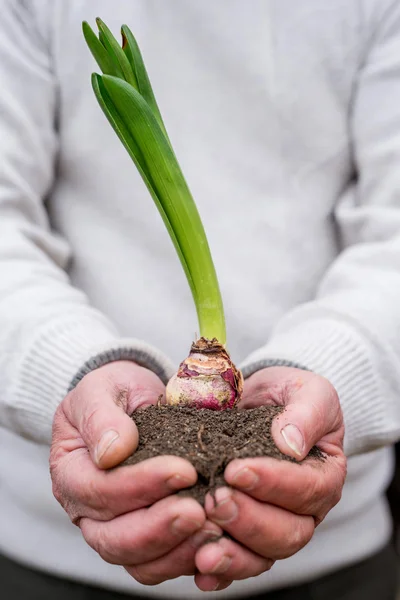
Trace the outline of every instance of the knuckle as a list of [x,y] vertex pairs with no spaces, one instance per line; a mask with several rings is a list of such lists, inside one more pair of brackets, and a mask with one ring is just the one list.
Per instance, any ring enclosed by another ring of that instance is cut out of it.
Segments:
[[[256,563],[249,574],[251,577],[255,577],[260,575],[265,572],[268,572],[272,567],[274,563],[274,561],[268,558],[266,558],[261,561],[257,561]],[[246,572],[246,576],[248,576],[247,574]]]
[[307,495],[309,500],[309,504],[306,514],[309,514],[313,512],[317,506],[321,504],[321,502],[325,500],[330,491],[329,488],[329,483],[323,475],[322,473],[316,472],[314,477],[311,480],[309,486]]
[[167,577],[160,574],[154,571],[154,569],[149,568],[144,565],[138,565],[134,566],[129,566],[127,570],[136,581],[142,585],[151,586],[157,585],[168,579]]
[[297,552],[309,542],[313,534],[314,525],[312,517],[299,517],[294,520],[293,525],[287,539],[287,544],[283,558],[288,558]]
[[99,555],[105,562],[112,564],[123,564],[118,555],[118,553],[110,541],[109,537],[106,533],[104,528],[100,526],[96,530],[96,534],[92,531],[83,531],[83,534],[86,541]]
[[314,528],[313,519],[310,517],[302,517],[295,519],[289,538],[289,548],[290,554],[287,555],[289,556],[296,553],[308,543],[312,537]]
[[311,496],[316,499],[312,509],[305,514],[312,514],[315,516],[317,524],[321,523],[328,513],[341,499],[343,486],[345,478],[341,468],[331,465],[336,471],[328,478],[319,478],[319,482],[318,487],[315,487],[315,496]]
[[315,469],[309,472],[303,481],[303,486],[295,498],[291,506],[293,513],[299,516],[306,515],[308,516],[318,514],[321,510],[321,506],[325,504],[327,496],[330,492],[328,484],[325,480],[324,474]]
[[73,524],[78,525],[83,516],[81,508],[79,504],[73,500],[69,499],[65,499],[63,503],[63,507],[70,519]]
[[315,518],[317,523],[320,523],[326,515],[331,506],[330,501],[332,494],[332,490],[328,481],[327,482],[324,477],[318,475],[314,477],[309,481],[307,492],[307,496],[301,506],[297,507],[296,514],[303,515],[311,515]]
[[327,512],[332,508],[340,501],[342,494],[343,486],[345,481],[346,475],[346,468],[343,469],[340,464],[335,464],[335,469],[336,471],[334,475],[333,481],[326,493],[327,501]]
[[59,504],[60,504],[74,524],[77,524],[79,520],[82,516],[82,512],[79,507],[79,503],[73,500],[67,495],[66,495],[62,485],[56,481],[52,485],[52,491],[53,495]]
[[328,508],[326,512],[326,514],[330,510],[335,506],[337,505],[341,498],[342,494],[342,486],[340,485],[336,485],[331,491],[328,502]]

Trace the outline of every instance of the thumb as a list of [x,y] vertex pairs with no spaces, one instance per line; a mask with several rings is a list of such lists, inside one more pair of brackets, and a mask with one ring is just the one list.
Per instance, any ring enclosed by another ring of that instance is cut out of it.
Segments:
[[343,424],[338,396],[333,386],[323,377],[315,376],[291,394],[285,403],[285,408],[282,413],[277,416],[272,423],[271,432],[277,446],[282,452],[298,460],[304,459],[314,445],[326,442],[325,447],[340,446],[343,429]]
[[[126,379],[132,380],[132,386],[118,384],[121,378],[113,377],[110,365],[98,369],[85,376],[75,389],[67,397],[69,402],[64,410],[71,424],[76,428],[89,451],[93,461],[100,469],[106,469],[116,466],[134,452],[138,444],[138,431],[136,425],[127,413],[128,407],[131,403],[130,398],[136,386],[135,380],[140,376],[141,367],[133,364],[126,367],[129,371],[129,378],[122,378],[122,382]],[[115,374],[120,375],[121,365],[118,365],[118,369]],[[157,399],[157,390],[155,394]]]

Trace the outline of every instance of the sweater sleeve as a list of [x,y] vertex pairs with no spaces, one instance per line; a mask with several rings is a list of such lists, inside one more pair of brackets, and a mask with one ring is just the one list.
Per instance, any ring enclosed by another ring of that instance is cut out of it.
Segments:
[[355,183],[345,193],[338,204],[335,216],[342,244],[342,251],[321,280],[314,300],[297,307],[278,323],[266,345],[247,358],[243,366],[246,376],[273,363],[302,365],[328,378],[339,393],[346,426],[345,449],[349,455],[367,451],[399,440],[400,436],[400,4],[392,1],[387,9],[371,39],[367,56],[356,83],[349,124],[357,175]]
[[0,353],[0,425],[39,442],[49,442],[54,411],[73,381],[77,382],[85,372],[112,360],[125,359],[134,360],[153,370],[165,381],[173,369],[168,360],[155,349],[137,340],[123,340],[109,319],[91,306],[83,293],[70,284],[66,271],[71,252],[66,242],[51,231],[45,207],[45,200],[52,187],[57,150],[57,138],[55,124],[57,85],[53,77],[47,42],[36,22],[34,2],[23,0],[3,0],[0,22]]

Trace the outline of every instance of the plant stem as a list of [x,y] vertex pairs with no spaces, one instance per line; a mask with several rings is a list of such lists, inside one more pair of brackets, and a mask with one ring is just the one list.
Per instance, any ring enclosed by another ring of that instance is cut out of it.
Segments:
[[211,340],[215,338],[222,344],[227,343],[223,305],[217,277],[208,243],[201,219],[170,142],[136,41],[129,28],[122,26],[123,48],[119,46],[109,29],[98,19],[100,34],[98,39],[86,23],[82,26],[85,38],[104,75],[93,75],[92,82],[96,97],[103,111],[137,167],[162,217],[180,259],[192,293],[197,313],[201,337]]

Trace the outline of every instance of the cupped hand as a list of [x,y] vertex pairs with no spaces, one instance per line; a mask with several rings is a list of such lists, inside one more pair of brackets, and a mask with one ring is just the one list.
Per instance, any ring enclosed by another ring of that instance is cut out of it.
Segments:
[[208,590],[226,587],[230,581],[255,576],[271,568],[275,560],[286,558],[297,552],[309,542],[316,527],[339,501],[346,476],[346,459],[343,452],[344,424],[338,397],[334,387],[324,378],[307,371],[285,367],[274,367],[261,370],[250,377],[245,383],[241,408],[246,409],[268,404],[285,406],[284,411],[274,419],[271,430],[274,440],[281,451],[298,461],[305,459],[311,448],[316,444],[325,455],[323,460],[308,458],[300,464],[266,457],[233,460],[225,470],[225,480],[231,487],[217,489],[215,500],[209,495],[206,499],[206,512],[208,519],[221,527],[230,536],[204,546],[197,552],[196,563],[199,573],[195,576],[199,589]]
[[220,535],[222,531],[217,524],[207,521],[203,508],[192,499],[173,496],[174,492],[194,484],[197,478],[196,471],[188,461],[174,456],[152,458],[136,465],[111,469],[133,453],[138,443],[138,430],[129,415],[136,409],[155,403],[164,391],[164,385],[154,373],[131,362],[120,361],[106,365],[86,375],[73,391],[68,394],[58,408],[54,419],[50,466],[54,494],[73,522],[79,526],[86,541],[105,561],[123,566],[138,582],[151,585],[182,575],[194,574],[195,568],[194,560],[196,551],[201,544]]

